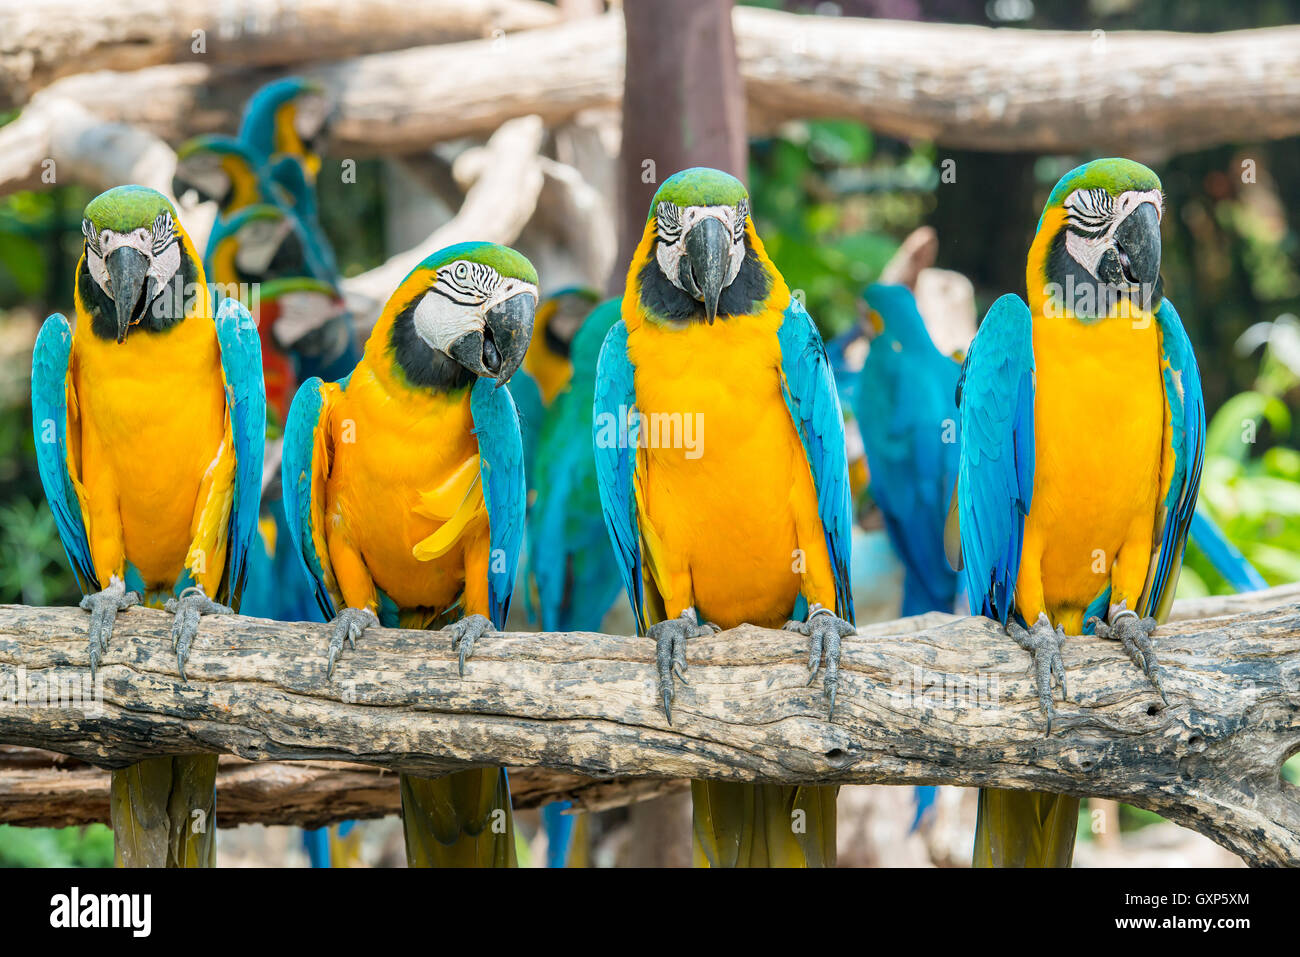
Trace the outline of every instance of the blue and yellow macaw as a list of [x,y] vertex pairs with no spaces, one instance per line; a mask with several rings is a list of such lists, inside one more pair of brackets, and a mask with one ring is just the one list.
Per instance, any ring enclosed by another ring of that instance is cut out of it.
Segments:
[[323,148],[331,117],[331,107],[325,88],[318,83],[299,77],[287,77],[265,84],[248,100],[242,118],[238,138],[256,155],[267,161],[280,155],[301,158],[308,183],[314,184],[322,164]]
[[[810,637],[810,681],[823,668],[824,697],[833,712],[842,638],[855,633],[849,575],[851,509],[841,409],[822,339],[808,315],[767,256],[749,214],[749,196],[740,180],[716,170],[695,167],[667,178],[656,193],[629,271],[620,320],[607,334],[599,361],[593,426],[599,489],[608,530],[640,631],[655,639],[660,693],[668,715],[674,698],[673,675],[683,675],[686,640],[743,623],[794,629]],[[709,866],[830,866],[835,862],[835,786],[799,787],[696,781],[693,785],[695,862]],[[791,833],[792,811],[805,811],[806,832]]]
[[[39,473],[65,549],[85,596],[80,606],[90,612],[89,656],[92,672],[100,666],[118,612],[140,602],[176,612],[171,634],[181,678],[201,614],[231,614],[239,604],[248,556],[257,532],[266,415],[258,334],[249,313],[234,300],[223,301],[215,319],[200,258],[166,198],[145,186],[122,186],[103,193],[88,204],[83,219],[84,249],[75,274],[76,331],[61,314],[52,315],[43,325],[33,354],[32,401]],[[112,773],[111,808],[116,860],[122,866],[211,866],[214,860],[216,755],[150,758]]]
[[937,349],[930,338],[912,292],[904,286],[875,284],[864,291],[871,346],[855,389],[856,416],[868,463],[871,495],[881,511],[890,542],[905,567],[901,613],[906,616],[933,611],[953,612],[956,592],[956,575],[947,562],[944,547],[944,527],[957,472],[960,439],[954,394],[961,367]]
[[200,201],[217,203],[218,218],[224,218],[250,205],[268,201],[272,187],[266,176],[262,161],[237,138],[220,134],[203,134],[186,141],[177,149],[177,167],[173,177],[173,195],[183,200],[186,193],[193,189]]
[[[286,517],[322,610],[334,622],[326,669],[331,677],[345,640],[353,646],[369,625],[449,629],[462,671],[478,637],[504,628],[524,531],[526,500],[522,445],[515,406],[504,384],[519,367],[529,343],[537,299],[537,275],[528,260],[514,250],[490,243],[464,243],[437,252],[418,265],[389,299],[352,374],[337,383],[308,380],[295,397],[285,432],[281,470]],[[434,780],[403,774],[401,789],[408,861],[412,866],[514,866],[515,854],[508,785],[504,768],[463,771]]]
[[[951,559],[959,552],[972,612],[996,619],[1030,655],[1049,735],[1053,721],[1052,678],[1065,685],[1061,647],[1066,636],[1092,632],[1118,640],[1164,698],[1152,633],[1172,603],[1198,490],[1204,446],[1205,419],[1199,372],[1190,342],[1171,302],[1162,296],[1160,224],[1164,205],[1160,181],[1150,169],[1126,159],[1100,159],[1066,173],[1050,194],[1028,255],[1027,302],[1008,294],[993,304],[969,350],[959,385],[962,446],[948,542]],[[985,789],[980,794],[975,853],[976,866],[1069,866],[1077,823],[1078,799],[1060,795]]]
[[525,451],[525,459],[530,493],[535,491],[535,459],[548,408],[569,381],[572,374],[571,350],[573,337],[589,312],[601,300],[597,291],[584,287],[565,287],[542,299],[538,306],[533,338],[521,368],[508,384],[519,411]]
[[[572,363],[572,374],[546,410],[536,455],[536,470],[531,483],[537,490],[528,517],[528,565],[542,631],[600,632],[603,618],[617,598],[623,584],[610,550],[602,513],[590,435],[598,356],[607,331],[620,319],[620,299],[609,299],[592,311],[564,347]],[[541,813],[548,837],[547,866],[563,867],[568,858],[577,816],[567,813],[568,801],[545,805]],[[535,328],[531,355],[542,330]]]

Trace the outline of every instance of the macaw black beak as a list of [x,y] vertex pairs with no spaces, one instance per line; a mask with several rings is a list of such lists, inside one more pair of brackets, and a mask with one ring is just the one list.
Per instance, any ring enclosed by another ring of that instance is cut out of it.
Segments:
[[119,344],[124,342],[129,328],[142,317],[146,303],[144,292],[148,275],[149,261],[140,251],[128,246],[122,246],[112,251],[105,259],[105,266],[109,277],[116,313]]
[[711,325],[716,317],[719,298],[729,273],[732,243],[728,231],[721,221],[713,217],[706,217],[691,227],[684,240],[686,255],[682,265],[680,277],[685,287],[703,303],[708,321]]
[[490,308],[486,313],[484,330],[467,332],[454,341],[448,349],[448,355],[477,376],[497,379],[499,384],[506,383],[522,363],[531,339],[537,300],[532,293],[524,291]]
[[1113,235],[1123,277],[1129,284],[1140,287],[1144,305],[1149,298],[1159,278],[1161,255],[1161,241],[1159,217],[1154,205],[1150,203],[1142,203],[1121,222]]
[[484,350],[486,358],[489,347],[494,348],[498,361],[497,366],[493,371],[499,385],[507,382],[521,365],[529,346],[533,330],[537,300],[531,292],[521,292],[492,307],[486,314],[486,331],[488,338]]

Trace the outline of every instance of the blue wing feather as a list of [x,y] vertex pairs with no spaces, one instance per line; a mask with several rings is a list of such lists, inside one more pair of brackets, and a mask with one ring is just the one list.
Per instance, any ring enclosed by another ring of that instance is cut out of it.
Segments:
[[327,583],[328,556],[319,554],[313,532],[314,516],[323,510],[323,502],[313,501],[315,470],[325,465],[314,460],[317,450],[317,431],[323,427],[324,384],[320,378],[312,378],[303,383],[294,397],[285,426],[282,447],[281,470],[282,495],[286,525],[302,561],[303,568],[313,582],[316,601],[326,619],[334,619],[336,608]]
[[227,589],[229,602],[236,607],[242,590],[250,550],[258,533],[266,421],[266,405],[259,336],[256,325],[248,311],[237,300],[227,299],[221,303],[216,319],[227,407],[230,420],[235,458],[234,494],[229,522],[229,550],[227,566]]
[[1162,617],[1171,602],[1196,504],[1203,461],[1206,425],[1204,404],[1199,371],[1191,343],[1172,303],[1166,297],[1155,314],[1160,336],[1165,397],[1170,417],[1169,440],[1173,447],[1174,467],[1161,511],[1163,525],[1158,529],[1159,541],[1158,551],[1143,599],[1141,614]]
[[474,385],[471,394],[471,412],[480,452],[480,475],[489,522],[491,554],[489,570],[489,591],[490,617],[496,629],[504,629],[513,589],[524,531],[527,496],[522,439],[516,407],[508,389],[498,388],[495,379],[480,379]]
[[32,373],[32,413],[38,471],[55,520],[60,539],[83,592],[97,592],[101,586],[95,573],[80,503],[69,464],[67,390],[72,331],[64,315],[54,313],[42,325],[34,347]]
[[[628,418],[636,404],[634,368],[627,354],[627,328],[620,319],[607,333],[599,356],[593,416],[593,440],[599,493],[603,515],[623,583],[633,609],[640,632],[644,633],[649,624],[646,614],[639,529],[634,485],[638,436],[637,417]],[[613,442],[609,433],[612,428],[614,432]]]
[[1004,295],[993,304],[979,329],[964,364],[958,386],[962,443],[958,469],[957,506],[966,589],[972,612],[993,618],[1005,625],[1012,613],[1026,517],[1031,504],[1034,472],[1034,367],[1031,314],[1019,296]]
[[851,504],[843,421],[838,392],[823,342],[811,318],[798,300],[792,298],[786,310],[778,335],[781,350],[784,398],[805,450],[818,499],[818,509],[835,580],[837,614],[852,623],[854,617],[850,580]]

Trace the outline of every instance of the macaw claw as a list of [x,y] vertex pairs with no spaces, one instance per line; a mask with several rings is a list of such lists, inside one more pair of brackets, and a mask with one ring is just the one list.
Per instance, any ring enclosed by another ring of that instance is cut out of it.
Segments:
[[117,613],[140,603],[141,599],[137,591],[126,592],[123,580],[113,576],[108,586],[98,592],[84,596],[78,606],[92,614],[88,631],[90,671],[93,680],[103,655],[107,650]]
[[327,679],[332,678],[335,664],[341,653],[345,640],[354,652],[357,639],[361,637],[367,627],[380,625],[378,618],[371,609],[346,607],[340,611],[332,621],[333,629],[328,648]]
[[649,627],[647,635],[656,641],[656,662],[658,677],[658,689],[668,723],[671,724],[671,704],[675,697],[674,676],[684,684],[688,683],[685,676],[686,669],[685,642],[690,638],[707,636],[721,630],[717,625],[708,622],[700,624],[695,608],[687,608],[678,617],[653,624]]
[[790,620],[783,626],[784,630],[796,632],[811,638],[808,665],[810,674],[807,685],[811,685],[821,669],[824,656],[825,670],[823,677],[823,695],[828,704],[828,719],[832,719],[838,687],[842,638],[857,634],[856,626],[836,616],[831,610],[819,604],[812,604],[805,622]]
[[458,660],[459,674],[463,678],[467,659],[472,653],[475,640],[494,630],[492,623],[485,615],[473,614],[464,617],[443,629],[452,634],[452,648],[459,653]]
[[1094,616],[1088,622],[1095,625],[1095,634],[1104,639],[1119,640],[1131,659],[1151,681],[1165,703],[1169,703],[1161,679],[1160,670],[1151,636],[1158,624],[1153,617],[1142,618],[1122,605],[1111,610],[1109,623]]
[[236,614],[232,608],[214,601],[207,596],[200,584],[183,589],[179,597],[169,599],[165,604],[164,610],[175,615],[171,630],[172,646],[176,653],[179,673],[182,680],[186,680],[185,667],[192,643],[197,634],[200,616],[214,614],[231,615]]
[[1055,675],[1059,680],[1063,702],[1068,695],[1061,649],[1066,636],[1062,627],[1053,628],[1046,615],[1042,612],[1028,631],[1014,622],[1008,622],[1006,629],[1008,635],[1023,649],[1031,653],[1040,706],[1045,714],[1047,721],[1046,733],[1050,736],[1052,723],[1055,713],[1052,704],[1052,679]]

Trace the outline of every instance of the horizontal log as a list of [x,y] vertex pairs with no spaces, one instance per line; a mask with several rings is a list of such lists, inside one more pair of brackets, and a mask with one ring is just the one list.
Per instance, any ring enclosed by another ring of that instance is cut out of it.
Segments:
[[[346,820],[375,818],[400,813],[398,775],[382,767],[325,761],[253,762],[231,755],[221,756],[216,786],[220,795],[217,825],[228,828],[253,823],[314,828]],[[109,821],[109,775],[106,770],[72,757],[38,749],[0,746],[0,824],[48,827],[78,826]],[[512,802],[516,809],[536,807],[551,801],[568,801],[585,810],[603,810],[685,789],[687,782],[655,779],[601,780],[535,767],[511,770],[510,779]]]
[[165,64],[193,62],[222,67],[291,66],[295,64],[405,48],[415,40],[427,44],[459,41],[557,23],[560,16],[556,8],[539,0],[293,0],[53,0],[0,0],[0,109],[20,105],[59,77],[94,70],[128,71]]
[[[1225,143],[1283,138],[1300,132],[1300,26],[1193,35],[1144,32],[1074,33],[812,16],[741,7],[733,14],[738,54],[750,107],[752,129],[768,129],[786,119],[835,116],[862,121],[883,135],[934,140],[940,146],[1005,151],[1136,153],[1148,158]],[[328,85],[339,103],[331,152],[339,157],[418,152],[441,140],[489,133],[513,117],[535,114],[552,126],[587,108],[618,106],[623,91],[624,39],[621,15],[613,13],[481,40],[417,47],[307,66],[300,71]],[[72,99],[106,120],[141,127],[174,144],[197,132],[231,130],[244,99],[275,72],[185,61],[128,72],[101,71],[66,77],[50,85],[42,95]],[[0,128],[0,152],[20,148]]]
[[[690,685],[680,687],[672,725],[658,707],[651,653],[644,638],[581,634],[500,634],[483,639],[461,678],[445,634],[375,629],[325,679],[326,626],[235,617],[206,617],[182,681],[171,652],[167,614],[136,608],[123,614],[94,686],[88,684],[85,614],[75,609],[0,606],[0,680],[24,700],[0,707],[0,743],[45,748],[109,768],[154,755],[208,751],[262,761],[347,761],[433,775],[475,766],[540,767],[601,780],[703,778],[795,784],[945,784],[1023,788],[1121,799],[1193,828],[1256,864],[1300,864],[1300,800],[1280,776],[1281,763],[1300,747],[1300,606],[1293,590],[1252,596],[1252,603],[1280,599],[1284,603],[1228,617],[1176,621],[1157,631],[1169,706],[1112,641],[1072,637],[1063,650],[1071,690],[1050,736],[1045,735],[1026,655],[987,620],[934,615],[868,626],[844,643],[839,703],[833,720],[827,719],[819,687],[806,685],[806,644],[798,635],[746,626],[690,642]],[[78,707],[44,708],[40,689],[92,692]]]

